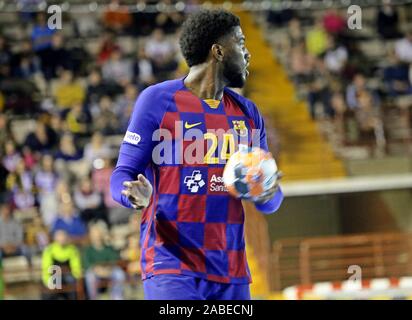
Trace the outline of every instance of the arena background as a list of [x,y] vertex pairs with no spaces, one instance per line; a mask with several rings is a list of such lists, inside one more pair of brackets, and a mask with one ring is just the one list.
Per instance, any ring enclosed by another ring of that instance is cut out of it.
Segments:
[[[187,69],[178,49],[179,27],[185,16],[201,7],[223,7],[239,15],[252,57],[248,83],[242,93],[258,105],[265,118],[271,150],[284,174],[282,185],[286,197],[280,210],[272,216],[263,216],[246,202],[248,257],[253,277],[252,294],[257,299],[412,299],[412,193],[411,127],[412,87],[412,1],[235,1],[231,2],[117,1],[100,0],[90,3],[74,0],[64,1],[17,0],[0,2],[0,123],[1,157],[0,178],[1,208],[0,229],[12,220],[14,245],[0,243],[1,248],[11,253],[1,259],[0,295],[1,299],[40,299],[51,292],[41,282],[46,265],[42,253],[52,241],[49,235],[60,216],[71,222],[77,236],[72,238],[81,258],[89,242],[86,229],[88,221],[98,227],[105,240],[121,253],[117,262],[124,272],[123,284],[126,299],[142,299],[137,246],[139,215],[121,208],[111,200],[108,181],[116,159],[116,153],[136,97],[149,84],[184,75]],[[62,288],[57,294],[75,292],[65,298],[87,299],[82,270],[74,286]],[[52,4],[58,4],[62,10],[62,29],[50,30],[46,25],[53,13],[44,14]],[[100,284],[98,299],[110,299],[111,280]]]

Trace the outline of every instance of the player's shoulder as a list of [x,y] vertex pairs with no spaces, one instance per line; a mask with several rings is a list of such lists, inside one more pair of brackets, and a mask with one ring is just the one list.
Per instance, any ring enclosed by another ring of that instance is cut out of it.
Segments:
[[243,96],[232,89],[225,87],[225,93],[229,94],[240,106],[246,114],[250,117],[254,118],[260,116],[259,110],[258,109],[255,103],[251,100]]
[[182,87],[182,83],[181,79],[174,79],[172,80],[168,80],[151,85],[144,89],[141,93],[141,95],[148,96],[161,99],[162,98],[167,98],[171,95],[172,95]]
[[174,80],[169,80],[154,84],[144,89],[139,95],[136,102],[134,114],[133,116],[136,117],[137,115],[142,116],[143,112],[145,118],[151,117],[157,119],[161,119],[164,114],[167,110],[173,100],[174,95],[181,87],[182,83],[181,79],[176,79]]

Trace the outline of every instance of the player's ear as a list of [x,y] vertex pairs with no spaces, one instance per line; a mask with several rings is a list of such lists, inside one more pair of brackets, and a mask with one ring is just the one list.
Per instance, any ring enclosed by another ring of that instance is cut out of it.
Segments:
[[211,49],[213,57],[218,61],[221,62],[223,61],[224,53],[224,49],[221,45],[217,44],[213,44]]

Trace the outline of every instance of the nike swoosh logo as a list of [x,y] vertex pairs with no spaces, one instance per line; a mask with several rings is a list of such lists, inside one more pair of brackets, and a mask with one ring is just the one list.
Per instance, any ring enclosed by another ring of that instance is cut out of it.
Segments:
[[186,120],[185,124],[185,128],[188,129],[189,129],[201,124],[203,122],[199,122],[191,124],[189,124]]

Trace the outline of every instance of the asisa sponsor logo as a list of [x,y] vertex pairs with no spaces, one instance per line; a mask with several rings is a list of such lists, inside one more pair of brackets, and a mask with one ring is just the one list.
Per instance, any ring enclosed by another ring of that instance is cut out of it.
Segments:
[[212,192],[227,192],[227,189],[224,184],[222,176],[221,176],[214,174],[213,174],[210,180],[209,185],[209,190]]

